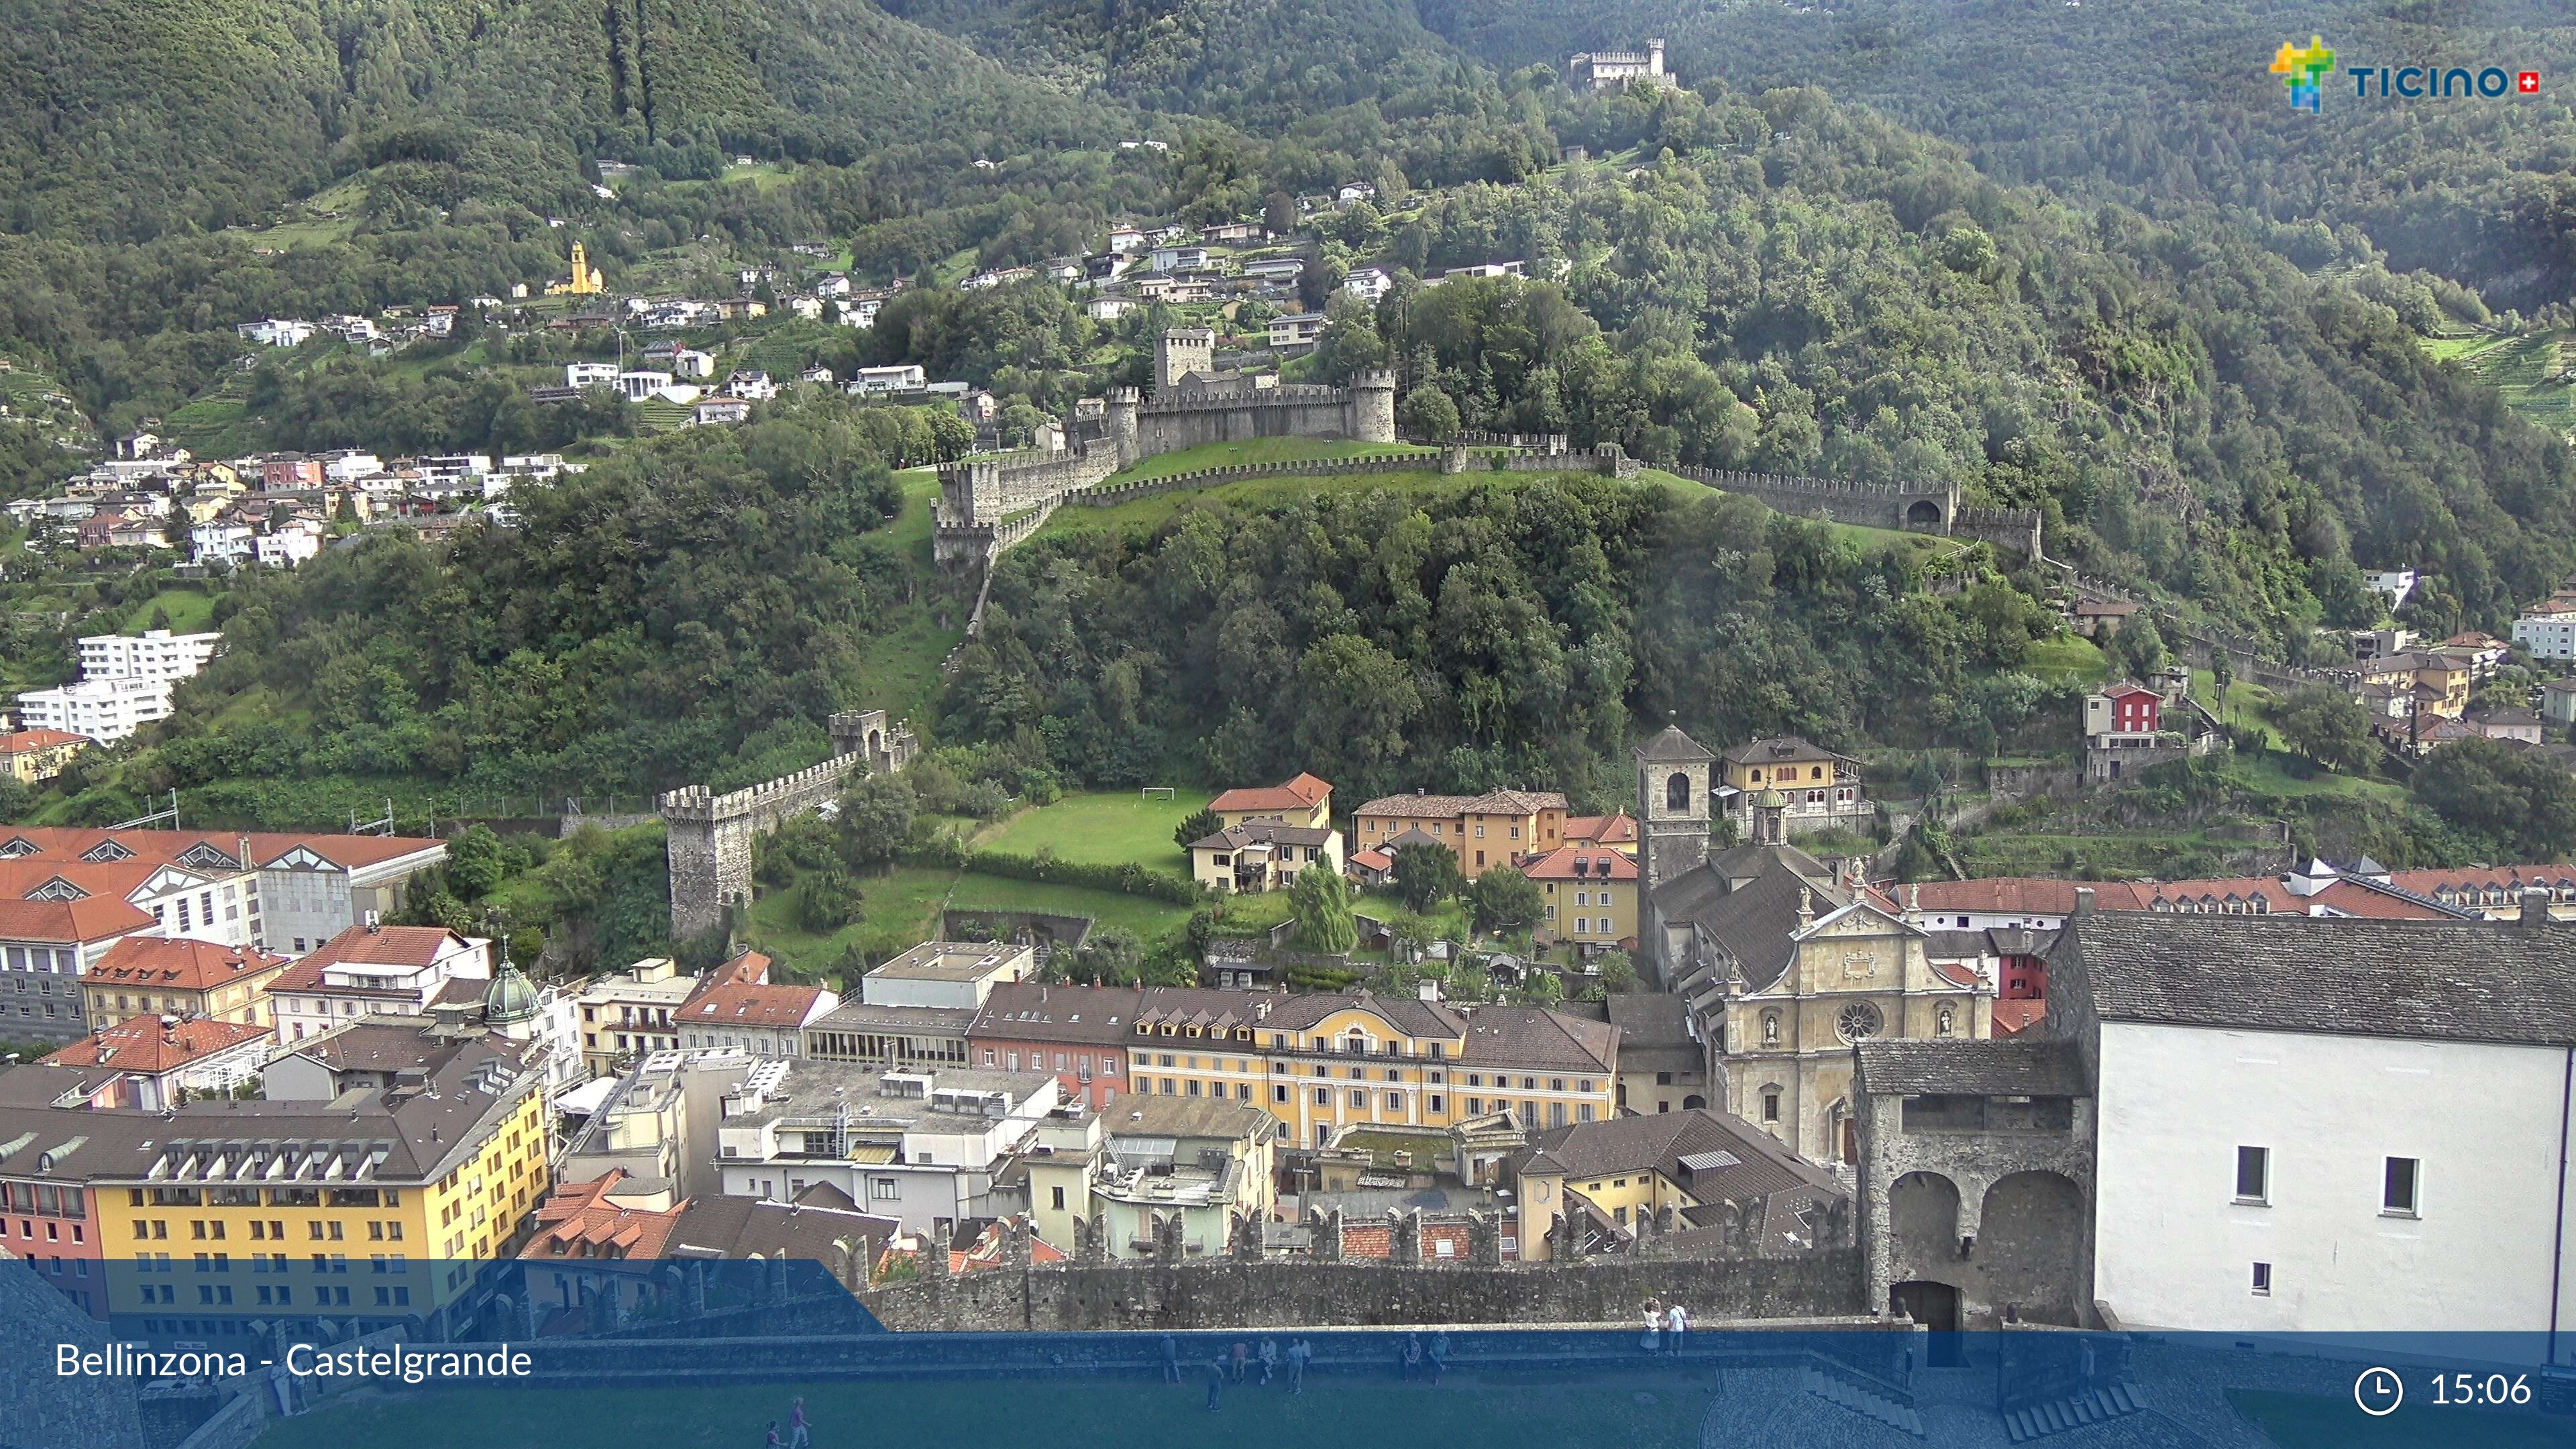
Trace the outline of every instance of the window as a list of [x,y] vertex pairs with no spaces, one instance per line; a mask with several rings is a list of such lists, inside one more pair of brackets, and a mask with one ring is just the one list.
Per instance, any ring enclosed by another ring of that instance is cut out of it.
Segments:
[[1066,1199],[1064,1186],[1058,1185],[1052,1188],[1052,1205],[1055,1210],[1062,1211],[1066,1208]]
[[901,1195],[898,1179],[891,1177],[875,1177],[870,1180],[870,1196],[872,1200],[887,1201],[898,1199]]
[[1390,1091],[1385,1094],[1385,1106],[1388,1111],[1400,1113],[1404,1107],[1404,1098],[1400,1092]]
[[1318,1086],[1314,1090],[1315,1106],[1329,1106],[1331,1102],[1330,1088]]
[[1366,1089],[1353,1089],[1350,1093],[1350,1106],[1354,1108],[1366,1108],[1368,1100]]
[[2382,1213],[2391,1216],[2416,1217],[2419,1209],[2420,1160],[2401,1157],[2387,1157],[2384,1168]]
[[1775,1088],[1762,1093],[1762,1111],[1761,1120],[1767,1123],[1777,1123],[1780,1119],[1781,1093]]
[[2272,1264],[2258,1261],[2251,1264],[2250,1287],[2251,1293],[2257,1296],[2270,1296],[2272,1289]]
[[1667,809],[1674,811],[1687,811],[1690,807],[1691,783],[1688,774],[1676,771],[1667,778],[1665,793]]
[[1289,1099],[1289,1087],[1283,1083],[1274,1085],[1273,1101],[1279,1103],[1286,1103]]
[[2246,1204],[2268,1204],[2268,1182],[2269,1148],[2239,1145],[2237,1152],[2235,1201]]

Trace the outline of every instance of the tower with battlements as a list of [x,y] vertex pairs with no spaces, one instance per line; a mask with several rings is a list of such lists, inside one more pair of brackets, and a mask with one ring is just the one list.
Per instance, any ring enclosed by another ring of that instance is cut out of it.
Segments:
[[1158,399],[1170,397],[1184,379],[1194,374],[1213,376],[1216,371],[1215,360],[1216,334],[1211,328],[1175,328],[1164,331],[1156,340],[1154,366],[1155,389]]
[[835,799],[848,779],[860,774],[900,772],[911,761],[918,744],[908,725],[890,724],[884,711],[834,713],[828,723],[835,754],[821,764],[739,790],[717,795],[704,785],[687,785],[661,795],[656,804],[666,827],[666,852],[671,888],[671,933],[675,942],[695,938],[723,926],[728,908],[749,904],[754,843],[793,816],[808,813]]

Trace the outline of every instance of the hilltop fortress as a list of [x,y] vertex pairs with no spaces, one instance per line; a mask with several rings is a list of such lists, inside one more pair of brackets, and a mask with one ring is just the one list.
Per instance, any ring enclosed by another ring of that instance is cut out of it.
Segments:
[[1267,377],[1220,369],[1215,364],[1216,333],[1207,329],[1172,329],[1156,339],[1153,398],[1148,402],[1133,387],[1110,390],[1102,428],[1060,454],[1035,453],[941,465],[935,550],[941,564],[978,564],[1034,531],[1067,495],[1099,484],[1119,470],[1156,455],[1209,444],[1273,437],[1327,438],[1394,444],[1396,377],[1385,371],[1362,372],[1347,388],[1278,384]]

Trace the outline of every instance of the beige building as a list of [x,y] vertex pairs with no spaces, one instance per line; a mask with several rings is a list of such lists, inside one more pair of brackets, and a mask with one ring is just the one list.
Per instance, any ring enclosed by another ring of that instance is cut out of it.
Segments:
[[93,743],[87,737],[55,729],[32,728],[0,734],[0,774],[32,785],[58,776],[72,758]]
[[1559,1217],[1572,1218],[1577,1242],[1595,1252],[1617,1252],[1633,1246],[1643,1220],[1667,1234],[1718,1226],[1720,1219],[1704,1210],[1753,1203],[1763,1251],[1784,1253],[1800,1250],[1815,1235],[1806,1218],[1847,1196],[1829,1172],[1801,1159],[1753,1125],[1729,1114],[1704,1108],[1657,1115],[1632,1115],[1544,1132],[1509,1164],[1520,1261],[1545,1261],[1555,1256],[1549,1230]]
[[1417,830],[1458,853],[1463,874],[1471,881],[1491,867],[1510,865],[1527,853],[1552,851],[1564,844],[1569,807],[1564,795],[1553,792],[1501,790],[1477,796],[1415,794],[1383,797],[1362,805],[1353,818],[1353,846],[1363,852],[1384,849],[1409,830]]
[[1933,961],[1923,931],[1905,922],[1897,905],[1860,880],[1857,868],[1838,869],[1788,845],[1758,844],[1708,851],[1710,753],[1673,726],[1639,749],[1641,808],[1648,839],[1640,936],[1660,984],[1684,997],[1710,1060],[1718,1102],[1813,1160],[1850,1160],[1856,1149],[1851,1045],[1875,1037],[1983,1039],[1990,1035],[1994,984],[1956,964]]
[[1189,845],[1193,880],[1219,893],[1250,893],[1287,888],[1306,867],[1320,865],[1338,873],[1343,867],[1342,836],[1334,829],[1281,824],[1258,820],[1230,826]]
[[1539,888],[1547,907],[1539,928],[1544,939],[1585,947],[1611,948],[1635,941],[1639,864],[1630,856],[1610,847],[1567,846],[1522,861],[1520,868]]
[[1138,1097],[1123,1100],[1113,1111],[1072,1123],[1051,1121],[1041,1126],[1040,1151],[1027,1157],[1030,1213],[1042,1240],[1073,1254],[1085,1230],[1099,1233],[1104,1256],[1115,1260],[1154,1257],[1156,1225],[1178,1219],[1186,1256],[1223,1257],[1236,1213],[1266,1220],[1275,1207],[1275,1147],[1283,1132],[1277,1119],[1253,1104],[1204,1097]]
[[577,1000],[583,1060],[588,1075],[595,1077],[613,1075],[644,1055],[680,1045],[675,1014],[697,989],[696,977],[682,973],[670,958],[646,958],[636,961],[627,971],[595,979]]
[[264,1028],[273,1027],[276,1019],[267,994],[270,985],[288,965],[287,960],[246,947],[230,947],[197,940],[130,936],[115,943],[81,980],[86,1016],[93,1024],[121,1023],[139,1014],[209,1019]]
[[1222,828],[1258,821],[1311,828],[1330,827],[1332,785],[1310,774],[1302,773],[1276,787],[1230,789],[1217,796],[1207,808],[1218,817]]

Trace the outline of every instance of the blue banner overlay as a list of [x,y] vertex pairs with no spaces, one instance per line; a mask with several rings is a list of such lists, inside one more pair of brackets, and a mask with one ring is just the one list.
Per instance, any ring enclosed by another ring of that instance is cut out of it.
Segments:
[[2197,1445],[2292,1449],[2576,1445],[2576,1373],[2545,1367],[2553,1347],[2543,1335],[2211,1335],[2026,1328],[1954,1335],[1872,1320],[1652,1331],[1636,1325],[1149,1326],[1114,1332],[889,1333],[823,1265],[792,1261],[599,1259],[475,1264],[325,1260],[290,1264],[90,1262],[86,1272],[0,1261],[9,1381],[0,1392],[0,1443],[16,1449],[627,1449],[649,1445],[842,1445],[1156,1444],[1175,1432],[1318,1449],[1369,1439],[1510,1449],[1519,1446]]

